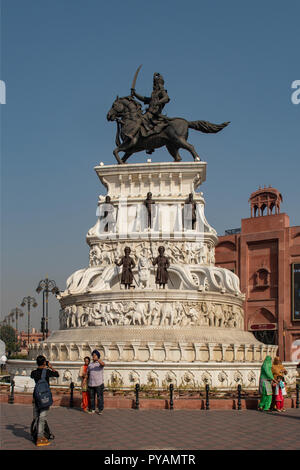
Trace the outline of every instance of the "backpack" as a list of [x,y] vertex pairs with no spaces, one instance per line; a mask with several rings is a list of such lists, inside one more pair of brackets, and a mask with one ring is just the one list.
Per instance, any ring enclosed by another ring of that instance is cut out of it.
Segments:
[[46,369],[43,369],[42,372],[41,379],[36,383],[33,394],[35,401],[36,406],[39,410],[50,407],[53,403],[52,393],[51,392],[50,387],[46,379]]
[[[37,418],[32,421],[30,429],[31,436],[33,440],[36,444],[37,441],[38,427],[38,419],[40,418]],[[51,432],[48,424],[46,420],[45,422],[44,433],[44,437],[48,439],[49,440],[53,440],[55,437]]]

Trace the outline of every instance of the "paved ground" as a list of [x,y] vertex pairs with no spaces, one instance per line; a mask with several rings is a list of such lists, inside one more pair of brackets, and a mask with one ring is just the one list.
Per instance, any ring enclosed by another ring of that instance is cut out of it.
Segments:
[[88,415],[77,409],[70,409],[63,407],[53,407],[50,411],[48,419],[49,425],[56,438],[49,447],[36,448],[30,438],[30,425],[32,417],[32,409],[30,405],[8,404],[1,404],[0,408],[1,418],[0,436],[2,449],[57,450],[76,449],[97,450],[101,449],[110,450],[135,450],[148,449],[152,450],[239,449],[263,449],[290,450],[299,449],[300,435],[300,409],[293,409],[281,414],[277,413],[267,414],[251,410],[236,411],[232,410],[191,411],[185,410],[104,410],[102,415]]

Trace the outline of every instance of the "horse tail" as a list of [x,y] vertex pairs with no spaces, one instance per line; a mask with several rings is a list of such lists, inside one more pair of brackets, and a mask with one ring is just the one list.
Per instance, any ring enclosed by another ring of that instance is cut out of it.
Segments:
[[207,121],[197,120],[199,121],[192,121],[188,122],[188,127],[198,131],[200,131],[204,133],[216,133],[220,131],[227,126],[230,122],[225,122],[221,124],[214,124]]
[[121,125],[119,121],[117,119],[116,123],[117,121],[117,131],[115,141],[117,147],[120,147],[121,145],[120,135],[121,131]]

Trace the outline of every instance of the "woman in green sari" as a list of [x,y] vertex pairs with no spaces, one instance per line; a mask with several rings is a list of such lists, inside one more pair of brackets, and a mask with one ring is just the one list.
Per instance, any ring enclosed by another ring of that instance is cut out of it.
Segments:
[[270,411],[270,408],[272,400],[272,382],[274,378],[272,371],[272,359],[270,356],[266,356],[261,368],[261,372],[259,382],[259,392],[261,395],[261,399],[258,407],[259,411]]

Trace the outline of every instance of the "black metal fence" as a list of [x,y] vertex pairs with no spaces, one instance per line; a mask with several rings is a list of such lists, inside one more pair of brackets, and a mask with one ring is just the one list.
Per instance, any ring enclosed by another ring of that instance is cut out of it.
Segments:
[[[139,411],[140,405],[140,396],[141,388],[139,384],[137,383],[134,390],[135,394],[135,404],[134,408]],[[171,382],[168,389],[169,399],[169,409],[172,410],[174,409],[174,386]],[[74,389],[80,390],[80,387],[75,386],[74,382],[71,382],[69,387],[70,391],[70,396],[69,407],[72,408],[74,407]],[[205,410],[210,410],[210,386],[207,384],[205,387]],[[242,386],[239,384],[237,387],[237,410],[242,410]],[[8,401],[9,404],[14,404],[14,393],[15,383],[13,379],[10,382],[10,393]],[[296,408],[299,408],[300,403],[299,396],[300,385],[297,382],[296,387],[296,398],[295,402]],[[68,388],[59,386],[57,387],[53,386],[50,388]],[[121,388],[117,388],[113,390],[119,390],[120,392]],[[152,389],[152,391],[158,391],[160,390]],[[203,400],[202,396],[198,397]]]

